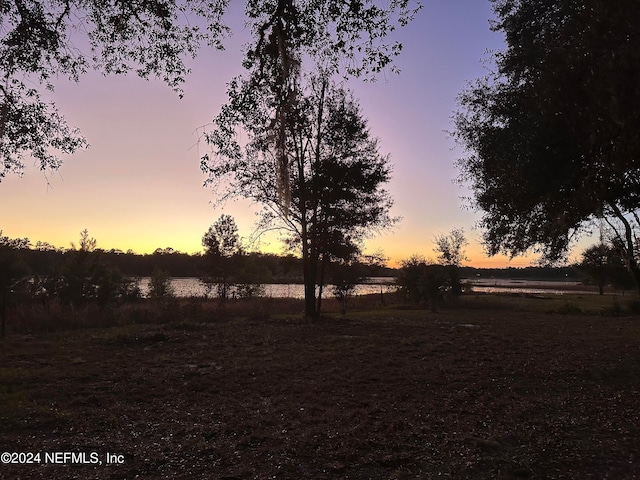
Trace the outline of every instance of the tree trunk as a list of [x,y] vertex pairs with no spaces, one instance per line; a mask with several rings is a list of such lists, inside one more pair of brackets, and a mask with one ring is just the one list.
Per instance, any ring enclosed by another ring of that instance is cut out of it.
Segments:
[[629,222],[619,208],[615,203],[609,203],[615,215],[621,222],[624,225],[625,231],[624,239],[620,238],[624,245],[626,251],[626,255],[625,261],[627,268],[633,276],[636,286],[638,296],[640,296],[640,267],[636,261],[635,254],[633,234],[633,230]]
[[317,315],[321,315],[322,296],[323,292],[326,264],[325,255],[322,255],[322,259],[320,262],[320,276],[318,284],[319,288],[317,300],[317,309],[316,311]]
[[309,250],[308,240],[303,238],[303,274],[305,298],[305,318],[310,319],[315,319],[317,315],[315,291],[317,272],[317,261]]
[[305,286],[304,284],[305,300],[305,318],[310,319],[314,319],[317,313],[316,310],[315,285],[315,281],[313,279],[309,279],[305,273],[304,278]]
[[635,282],[638,295],[639,297],[640,295],[640,269],[637,264],[634,260],[633,264],[629,268],[633,276]]
[[322,302],[323,288],[323,284],[319,282],[318,287],[318,291],[316,309],[316,315],[320,316],[321,312]]

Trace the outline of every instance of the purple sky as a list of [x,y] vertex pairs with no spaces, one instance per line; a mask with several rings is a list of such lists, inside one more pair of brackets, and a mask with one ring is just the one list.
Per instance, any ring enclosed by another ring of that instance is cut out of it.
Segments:
[[[248,39],[239,16],[228,19],[234,35],[226,41],[226,52],[202,50],[184,87],[183,100],[160,81],[145,81],[135,77],[105,77],[91,72],[77,84],[60,82],[53,97],[70,124],[80,128],[92,147],[66,159],[61,171],[46,178],[30,164],[23,177],[9,176],[0,183],[0,199],[5,207],[0,227],[9,237],[27,237],[65,247],[78,240],[80,230],[87,228],[101,248],[151,252],[158,247],[169,247],[191,253],[201,250],[201,236],[222,212],[234,215],[242,236],[250,236],[258,207],[241,200],[216,209],[211,205],[212,193],[201,185],[205,179],[199,168],[199,157],[207,151],[207,145],[198,142],[197,128],[210,122],[226,99],[225,83],[241,71],[241,47]],[[348,84],[360,101],[373,135],[380,138],[383,153],[389,153],[395,170],[388,188],[396,200],[392,214],[404,218],[392,232],[366,242],[368,251],[382,249],[393,264],[415,253],[434,258],[433,236],[462,226],[470,242],[467,252],[474,266],[505,266],[508,260],[503,257],[486,258],[478,244],[479,232],[472,228],[480,216],[464,208],[460,198],[469,192],[453,182],[457,175],[454,160],[463,154],[445,132],[452,129],[451,116],[456,107],[455,98],[467,82],[486,73],[482,62],[488,49],[502,49],[502,36],[489,30],[491,11],[489,0],[424,0],[424,7],[414,22],[396,34],[405,47],[396,64],[402,69],[401,75],[382,74],[376,84],[353,80]],[[261,246],[263,250],[281,252],[277,235]],[[516,258],[509,265],[527,266],[532,258]]]

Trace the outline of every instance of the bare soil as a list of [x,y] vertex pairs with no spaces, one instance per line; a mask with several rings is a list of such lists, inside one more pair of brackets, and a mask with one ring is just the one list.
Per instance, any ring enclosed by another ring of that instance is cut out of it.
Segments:
[[[465,479],[625,479],[640,478],[640,319],[574,315],[486,308],[474,310],[444,310],[438,313],[400,309],[328,318],[309,324],[286,318],[225,320],[195,325],[185,318],[163,325],[138,325],[33,335],[12,335],[0,344],[0,451],[41,453],[39,464],[0,464],[0,478],[13,479],[418,479],[444,478]],[[85,453],[87,464],[45,462],[45,452]],[[122,455],[123,463],[106,464],[106,454]],[[91,465],[93,452],[101,462]]]

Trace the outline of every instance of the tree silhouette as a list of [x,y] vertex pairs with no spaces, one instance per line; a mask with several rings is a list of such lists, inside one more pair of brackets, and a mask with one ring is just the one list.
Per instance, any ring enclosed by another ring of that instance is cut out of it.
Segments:
[[632,287],[634,282],[630,274],[626,269],[619,252],[614,242],[605,243],[601,242],[585,249],[582,253],[582,261],[577,265],[586,275],[598,285],[599,294],[603,295],[605,286],[610,283],[615,287],[625,289]]
[[202,238],[202,244],[205,249],[203,260],[204,273],[200,277],[201,282],[210,288],[217,287],[217,294],[221,301],[226,300],[240,270],[240,263],[239,258],[242,254],[242,249],[236,223],[232,216],[223,214],[218,219],[208,230]]
[[582,260],[579,266],[591,279],[595,281],[598,286],[600,295],[603,295],[606,283],[610,280],[611,260],[613,255],[617,255],[611,246],[602,243],[593,245],[582,252]]
[[484,240],[489,254],[504,252],[514,256],[535,248],[549,261],[562,259],[574,238],[586,230],[593,219],[604,218],[616,230],[628,269],[633,273],[640,290],[640,271],[634,233],[640,226],[636,212],[640,206],[640,142],[636,133],[640,128],[640,66],[637,53],[640,49],[640,4],[633,0],[614,2],[599,0],[549,2],[545,0],[518,1],[492,0],[498,18],[492,28],[505,34],[507,49],[493,55],[497,68],[486,78],[478,80],[459,96],[460,109],[455,118],[455,138],[470,154],[459,162],[462,180],[471,182],[475,204],[483,213]]
[[171,277],[169,272],[156,266],[154,269],[149,281],[149,297],[156,299],[166,299],[174,296],[174,291],[171,285]]
[[440,234],[436,235],[435,240],[436,248],[433,249],[438,255],[437,259],[439,264],[445,266],[450,278],[450,282],[451,290],[454,295],[458,295],[462,293],[462,288],[459,271],[463,261],[468,261],[464,249],[468,244],[462,228],[454,228],[448,235]]
[[451,286],[451,276],[446,267],[442,265],[434,264],[419,255],[414,255],[408,259],[403,260],[397,276],[396,282],[400,289],[405,295],[407,299],[415,303],[421,303],[428,304],[433,312],[437,311],[439,305],[442,301],[445,290]]
[[[78,250],[84,252],[92,252],[96,249],[97,243],[96,238],[90,237],[87,229],[84,229],[80,234],[80,239],[79,243]],[[71,245],[72,249],[76,249],[75,245],[72,241]]]
[[[57,169],[62,162],[54,152],[71,153],[88,145],[77,129],[69,127],[53,103],[47,104],[42,100],[40,90],[54,90],[54,78],[61,77],[76,81],[91,67],[106,73],[122,74],[133,70],[143,78],[158,76],[178,92],[187,72],[184,56],[194,56],[200,43],[206,40],[217,46],[225,29],[220,19],[228,2],[224,0],[169,2],[161,0],[134,2],[88,0],[42,1],[36,2],[20,0],[12,2],[0,2],[0,88],[0,179],[8,173],[22,171],[25,157],[33,156],[42,170]],[[189,15],[204,18],[209,34],[187,20]]]
[[249,140],[244,148],[239,145],[225,116],[220,118],[216,135],[216,155],[203,160],[203,169],[208,172],[222,200],[241,195],[264,205],[258,228],[259,232],[274,228],[285,230],[285,243],[302,255],[305,290],[305,315],[315,317],[320,311],[325,269],[332,259],[345,259],[359,251],[362,241],[366,236],[388,227],[396,221],[388,215],[393,201],[382,187],[390,178],[389,158],[379,154],[377,139],[372,138],[358,105],[349,92],[333,84],[323,75],[308,78],[306,89],[298,93],[294,109],[288,113],[286,127],[287,182],[290,199],[277,194],[282,172],[272,168],[280,153],[280,140],[266,125],[274,109],[262,103],[248,103],[235,122],[247,132]]
[[13,239],[3,235],[0,229],[0,339],[5,337],[7,314],[7,308],[9,304],[9,299],[12,288],[19,281],[27,274],[29,270],[27,265],[20,256],[21,251],[30,248],[30,242],[28,238],[19,238]]
[[464,251],[464,247],[468,245],[463,229],[454,227],[448,235],[440,234],[436,235],[435,240],[436,247],[434,249],[438,256],[437,255],[438,264],[450,266],[461,266],[463,261],[469,261]]
[[[158,77],[181,95],[181,86],[188,72],[184,58],[194,57],[203,42],[222,49],[222,39],[230,32],[221,19],[229,7],[229,0],[186,0],[179,2],[163,0],[128,1],[116,0],[55,0],[35,1],[0,1],[0,152],[0,180],[9,173],[23,171],[25,158],[33,157],[42,170],[58,169],[62,162],[57,152],[72,153],[89,145],[77,129],[69,126],[54,104],[42,101],[41,90],[54,90],[54,78],[61,77],[76,81],[91,67],[107,74],[122,74],[133,71],[143,78]],[[380,5],[370,0],[312,2],[291,0],[246,0],[245,17],[255,40],[247,46],[244,65],[253,71],[252,81],[268,88],[278,99],[281,130],[288,106],[287,88],[297,75],[296,63],[304,56],[323,56],[329,65],[336,67],[342,63],[350,74],[363,75],[376,72],[390,64],[402,47],[396,43],[385,43],[384,38],[396,28],[411,20],[418,7],[408,0],[393,0]]]
[[[234,117],[247,108],[246,102],[256,98],[270,106],[274,111],[265,127],[274,139],[274,162],[278,177],[277,188],[282,198],[289,200],[287,133],[290,116],[294,115],[298,100],[301,72],[322,70],[328,77],[341,72],[344,76],[371,77],[393,63],[392,59],[401,52],[402,46],[399,42],[386,43],[386,37],[399,25],[406,25],[421,8],[420,4],[405,0],[394,0],[390,2],[329,0],[320,3],[291,0],[278,0],[274,2],[262,2],[254,0],[247,3],[247,15],[255,38],[247,49],[243,65],[247,71],[247,75],[238,77],[230,83],[228,91],[230,102],[223,109],[221,116]],[[208,142],[216,144],[216,139],[207,136]],[[216,124],[234,124],[227,120]]]
[[339,302],[341,307],[341,314],[346,314],[347,310],[347,303],[359,284],[365,282],[371,269],[377,267],[383,267],[387,259],[380,250],[372,255],[362,255],[357,251],[337,258],[330,266],[331,281],[333,285],[332,292]]

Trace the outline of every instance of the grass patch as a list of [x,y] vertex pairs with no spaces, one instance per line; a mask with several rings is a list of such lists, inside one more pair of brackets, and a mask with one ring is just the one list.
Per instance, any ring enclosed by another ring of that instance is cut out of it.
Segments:
[[[216,299],[192,298],[150,299],[101,309],[94,305],[88,305],[81,308],[70,308],[54,302],[47,305],[37,304],[25,304],[8,310],[7,334],[55,333],[79,329],[124,327],[128,325],[174,325],[178,328],[199,328],[194,326],[240,318],[256,320],[274,319],[296,323],[303,321],[304,301],[300,299],[257,298],[228,300],[223,303]],[[640,311],[640,301],[631,296],[570,294],[560,295],[548,294],[470,293],[457,298],[447,297],[440,308],[441,312],[499,310],[518,312],[551,313],[565,315],[579,315],[622,316],[637,315]],[[398,292],[357,296],[350,299],[347,317],[357,315],[383,315],[390,311],[402,311],[425,310],[407,301]],[[323,300],[323,316],[340,317],[340,302],[330,297]]]
[[[79,451],[117,452],[127,456],[124,466],[75,467],[76,476],[99,479],[128,478],[415,478],[634,478],[640,475],[640,466],[628,460],[640,450],[640,390],[637,379],[640,368],[640,323],[634,318],[552,312],[568,299],[476,296],[461,298],[457,306],[437,312],[375,304],[369,311],[352,309],[345,317],[334,311],[316,322],[301,322],[297,305],[288,303],[280,314],[272,303],[270,315],[251,316],[239,305],[231,305],[237,315],[206,322],[199,315],[216,305],[201,304],[195,319],[184,316],[177,322],[118,325],[89,329],[8,337],[0,354],[0,399],[5,405],[0,441],[8,450]],[[54,480],[69,477],[68,466],[6,465],[1,473],[9,478],[32,478],[35,474]],[[592,303],[576,303],[584,313]]]

